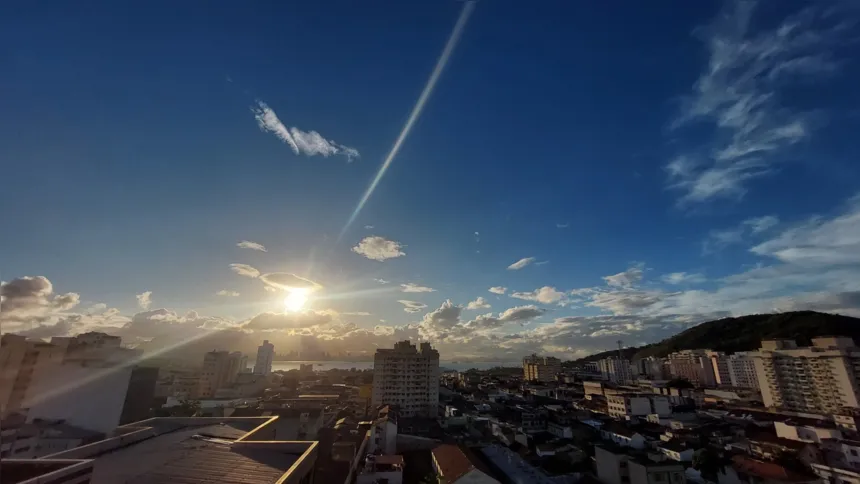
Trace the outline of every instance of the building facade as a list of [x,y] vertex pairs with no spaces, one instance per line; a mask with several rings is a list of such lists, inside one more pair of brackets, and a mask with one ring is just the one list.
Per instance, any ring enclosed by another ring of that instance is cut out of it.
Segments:
[[598,361],[598,366],[603,380],[619,383],[633,381],[633,376],[630,361],[626,359],[621,359],[614,357],[610,357]]
[[372,399],[372,405],[379,406],[386,404],[399,406],[401,416],[408,417],[419,416],[436,418],[438,412],[439,394],[439,353],[428,343],[420,343],[420,349],[407,340],[396,343],[393,349],[377,349],[374,358],[374,373]]
[[753,354],[763,400],[766,406],[798,411],[832,414],[842,412],[845,408],[860,408],[857,376],[860,371],[860,350],[851,338],[841,337],[821,337],[812,339],[813,346],[800,348],[792,340],[764,340],[759,351]]
[[220,388],[235,382],[243,356],[241,353],[237,352],[230,353],[226,351],[210,351],[204,357],[204,361],[202,370],[200,375],[199,386],[197,394],[197,398],[212,398]]
[[696,386],[711,387],[716,386],[716,373],[711,359],[709,355],[710,351],[697,349],[698,350],[684,350],[673,353],[668,356],[668,360],[669,372],[672,378],[686,379]]
[[255,374],[267,376],[272,372],[272,364],[274,356],[274,345],[267,340],[264,340],[263,344],[258,347],[254,369]]
[[534,354],[523,359],[523,368],[524,380],[529,381],[541,381],[548,382],[556,380],[557,375],[561,373],[561,363],[558,358],[550,357],[540,357]]
[[727,357],[727,362],[731,384],[733,387],[748,388],[760,390],[759,380],[756,368],[755,359],[751,356],[749,352],[738,352]]

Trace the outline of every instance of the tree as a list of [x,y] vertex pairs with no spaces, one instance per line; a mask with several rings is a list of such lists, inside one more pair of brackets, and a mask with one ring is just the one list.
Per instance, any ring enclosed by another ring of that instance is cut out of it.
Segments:
[[706,447],[695,452],[693,456],[692,467],[700,472],[702,477],[714,482],[718,481],[718,474],[722,466],[722,463],[720,457],[713,449]]

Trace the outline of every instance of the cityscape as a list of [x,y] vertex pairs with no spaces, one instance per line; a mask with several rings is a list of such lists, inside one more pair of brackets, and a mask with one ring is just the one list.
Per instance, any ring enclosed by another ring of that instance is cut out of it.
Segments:
[[[148,356],[124,345],[119,337],[93,332],[43,341],[4,333],[0,347],[0,403],[2,428],[0,474],[4,483],[69,482],[245,482],[377,484],[422,483],[535,483],[671,484],[860,483],[860,349],[852,337],[824,335],[806,339],[762,339],[755,350],[730,352],[703,348],[680,349],[660,356],[628,357],[636,348],[623,347],[574,361],[532,353],[515,366],[457,371],[440,368],[440,354],[430,343],[403,341],[375,351],[372,369],[319,369],[312,362],[287,371],[273,369],[277,349],[268,339],[261,342],[253,356],[227,349],[207,351],[199,364]],[[787,318],[833,318],[825,314],[797,313]]]
[[634,0],[232,1],[4,2],[0,23],[0,484],[860,484],[860,0]]

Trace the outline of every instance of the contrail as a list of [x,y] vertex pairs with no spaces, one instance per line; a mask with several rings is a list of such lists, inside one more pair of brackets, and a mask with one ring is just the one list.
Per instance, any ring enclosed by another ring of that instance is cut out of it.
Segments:
[[407,121],[375,177],[367,189],[338,237],[338,242],[342,238],[346,231],[354,221],[386,172],[422,111],[450,57],[475,6],[475,0],[470,0],[465,2],[457,21],[441,54],[420,96],[414,106]]

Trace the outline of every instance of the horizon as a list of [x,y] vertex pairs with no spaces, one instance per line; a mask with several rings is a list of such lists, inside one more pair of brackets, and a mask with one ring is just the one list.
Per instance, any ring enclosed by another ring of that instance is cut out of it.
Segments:
[[344,0],[292,5],[212,5],[204,17],[193,6],[156,1],[143,6],[97,0],[93,9],[24,5],[0,20],[8,55],[0,135],[4,171],[0,223],[10,236],[0,238],[0,331],[41,339],[101,330],[153,355],[194,352],[213,344],[250,354],[264,338],[278,350],[365,355],[403,340],[429,342],[450,361],[515,361],[533,353],[573,360],[611,349],[659,342],[703,322],[728,317],[807,310],[860,317],[860,149],[852,135],[860,126],[859,9],[844,1],[717,0],[678,5],[541,4],[466,1],[358,6]]

